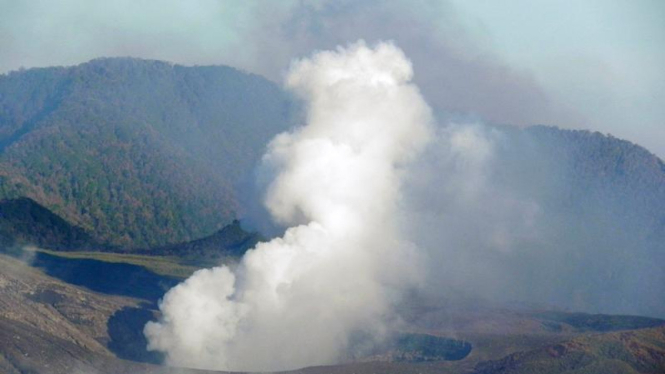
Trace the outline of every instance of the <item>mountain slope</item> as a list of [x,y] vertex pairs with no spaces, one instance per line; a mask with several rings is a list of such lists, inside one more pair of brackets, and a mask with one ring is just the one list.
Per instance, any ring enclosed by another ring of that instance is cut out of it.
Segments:
[[93,240],[85,231],[78,227],[71,225],[63,219],[29,198],[0,200],[0,244],[7,247],[19,245],[30,245],[47,247],[60,250],[71,250],[87,248],[94,248],[99,249],[100,245]]
[[250,172],[268,140],[276,133],[288,127],[290,112],[289,99],[278,87],[265,79],[226,67],[184,67],[161,62],[121,58],[95,60],[75,67],[35,69],[0,76],[0,198],[29,197],[107,243],[132,247],[144,247],[184,241],[204,236],[230,222],[240,209],[234,188]]
[[[413,194],[418,215],[406,222],[421,248],[430,249],[432,281],[431,292],[457,298],[475,297],[496,302],[522,303],[547,309],[553,306],[581,312],[640,315],[665,318],[665,299],[654,295],[665,294],[665,203],[665,166],[661,160],[640,146],[601,133],[536,126],[524,129],[509,127],[470,126],[459,133],[470,138],[461,157],[452,145],[444,143],[443,151],[428,155],[435,165],[416,175],[417,187]],[[448,138],[455,140],[453,132]]]
[[71,355],[78,355],[82,358],[92,355],[108,356],[112,358],[112,353],[104,346],[110,339],[106,326],[108,318],[121,308],[138,305],[137,301],[132,299],[97,295],[45,276],[41,272],[30,268],[14,259],[0,255],[0,322],[3,337],[0,341],[0,348],[4,357],[20,368],[35,362],[48,362],[48,359],[36,356],[40,354],[46,357],[61,350],[69,351]]
[[[403,348],[366,358],[360,362],[324,367],[305,368],[294,372],[303,373],[470,373],[475,369],[477,373],[561,373],[571,367],[575,373],[658,373],[662,366],[665,332],[662,327],[597,334],[609,328],[632,329],[647,325],[657,325],[663,322],[635,317],[549,313],[528,314],[496,310],[485,310],[482,314],[463,311],[458,315],[447,310],[427,307],[428,315],[416,326],[409,322],[403,326],[408,332],[412,328],[421,333],[399,335],[398,343]],[[103,289],[95,292],[63,282],[10,257],[0,255],[0,370],[4,373],[40,373],[51,374],[84,372],[104,373],[193,373],[198,371],[152,365],[141,362],[160,362],[160,357],[153,352],[146,351],[142,328],[147,320],[155,318],[155,312],[135,298],[114,295]],[[471,323],[455,333],[440,331],[439,326],[451,326],[451,315]],[[463,356],[439,357],[454,347],[463,348]],[[138,282],[133,287],[145,287],[145,282]],[[467,340],[473,344],[455,345]],[[553,328],[552,321],[559,324],[559,328]],[[38,259],[32,265],[39,267]]]
[[109,374],[162,373],[166,374],[203,373],[203,371],[164,367],[151,364],[129,361],[125,359],[147,359],[145,345],[137,345],[136,336],[142,337],[141,330],[134,327],[136,320],[146,314],[152,319],[151,311],[144,309],[138,299],[100,294],[62,282],[7,256],[0,254],[0,372],[8,374],[67,374],[90,373]]
[[559,172],[562,182],[568,189],[563,189],[570,205],[586,200],[588,209],[595,209],[599,215],[610,215],[627,217],[626,221],[637,216],[642,220],[639,224],[626,228],[645,235],[647,230],[662,230],[665,226],[665,163],[656,156],[640,146],[624,140],[594,132],[575,130],[564,130],[553,127],[535,126],[523,131],[534,140],[540,149],[540,153],[547,155],[561,165],[551,170]]
[[[538,152],[529,162],[521,162],[522,168],[514,171],[514,179],[537,181],[528,183],[530,191],[522,190],[522,196],[527,196],[540,205],[540,224],[535,224],[532,230],[538,232],[537,239],[524,245],[523,256],[539,257],[538,250],[547,256],[537,277],[544,282],[551,282],[552,302],[564,305],[556,300],[569,299],[568,307],[578,310],[664,317],[665,313],[665,299],[654,296],[665,293],[665,220],[665,163],[643,148],[627,141],[598,133],[543,127],[533,127],[524,130],[524,136]],[[522,159],[529,159],[529,152],[522,151]],[[530,167],[539,172],[525,172]]]
[[[161,247],[210,235],[243,214],[243,182],[250,181],[252,171],[266,144],[275,135],[294,124],[295,103],[276,85],[260,77],[221,66],[185,67],[162,62],[124,58],[96,59],[78,66],[35,69],[0,75],[0,198],[29,197],[104,243],[131,248]],[[523,196],[585,221],[594,216],[622,231],[634,233],[654,244],[665,230],[665,168],[659,159],[637,145],[597,133],[538,126],[524,129],[505,127],[497,129],[506,140],[495,166],[498,181],[514,195]]]
[[599,373],[661,373],[665,371],[665,326],[655,328],[585,336],[541,349],[525,352],[514,353],[500,360],[484,362],[477,365],[475,374],[520,374],[535,373],[544,374],[567,373],[592,374]]

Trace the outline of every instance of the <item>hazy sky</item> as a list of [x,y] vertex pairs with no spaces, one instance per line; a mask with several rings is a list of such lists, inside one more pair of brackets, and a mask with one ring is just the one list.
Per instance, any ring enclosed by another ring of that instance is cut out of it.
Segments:
[[661,157],[665,157],[665,67],[665,2],[658,0],[514,0],[501,2],[476,0],[420,0],[410,1],[346,0],[330,1],[122,0],[110,2],[87,0],[0,0],[0,73],[26,67],[75,64],[103,56],[131,56],[161,59],[187,64],[229,64],[280,81],[291,59],[361,38],[371,43],[383,39],[394,39],[413,61],[416,81],[434,109],[488,121],[524,125],[540,123],[569,128],[586,128],[607,133],[639,143]]
[[465,26],[484,47],[494,51],[508,64],[528,70],[553,99],[585,115],[586,127],[640,143],[663,158],[665,154],[665,2],[658,0],[595,0],[573,1],[543,0],[513,0],[505,2],[453,0]]

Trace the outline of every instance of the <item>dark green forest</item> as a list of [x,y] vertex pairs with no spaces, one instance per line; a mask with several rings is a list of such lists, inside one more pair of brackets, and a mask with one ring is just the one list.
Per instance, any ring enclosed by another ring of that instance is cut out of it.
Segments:
[[[132,249],[158,248],[173,249],[175,245],[210,236],[245,215],[248,186],[252,184],[255,167],[268,142],[274,135],[296,124],[298,104],[279,86],[261,77],[223,66],[184,67],[164,62],[126,58],[105,58],[71,67],[37,68],[0,75],[0,200],[13,201],[18,198],[28,198],[79,230],[86,239],[77,241],[70,238],[50,247],[62,247],[86,242],[101,247]],[[523,129],[507,126],[496,126],[504,141],[499,144],[493,175],[500,184],[539,203],[546,209],[583,220],[587,217],[607,221],[603,230],[613,224],[617,232],[629,232],[653,244],[665,235],[665,166],[661,160],[640,146],[601,133],[541,126]]]
[[0,75],[0,199],[28,197],[88,232],[102,243],[133,248],[163,245],[203,237],[220,229],[237,217],[241,208],[238,202],[237,187],[247,178],[268,140],[276,133],[289,127],[291,112],[289,97],[276,85],[265,79],[227,67],[184,67],[162,62],[126,58],[97,59],[74,67],[33,69]]

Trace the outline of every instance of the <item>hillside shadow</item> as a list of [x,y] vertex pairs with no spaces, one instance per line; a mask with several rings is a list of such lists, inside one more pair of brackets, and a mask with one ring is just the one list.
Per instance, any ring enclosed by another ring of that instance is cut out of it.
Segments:
[[125,307],[115,312],[109,319],[107,323],[108,332],[110,339],[107,347],[120,358],[133,361],[157,364],[161,364],[164,360],[164,353],[153,351],[147,351],[147,340],[143,333],[143,329],[146,323],[155,319],[152,311],[142,307]]
[[150,302],[151,306],[155,306],[163,294],[178,283],[176,279],[156,274],[140,266],[122,263],[112,263],[91,259],[77,259],[65,258],[43,253],[37,252],[32,259],[31,266],[41,269],[47,274],[68,283],[85,287],[93,291],[112,295],[127,296],[142,299]]

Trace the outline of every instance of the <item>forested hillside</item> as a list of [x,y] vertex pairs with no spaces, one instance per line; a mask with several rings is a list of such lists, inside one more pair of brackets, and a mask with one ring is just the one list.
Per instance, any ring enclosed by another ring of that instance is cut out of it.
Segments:
[[0,198],[29,197],[104,242],[129,247],[145,247],[185,241],[210,234],[232,221],[240,209],[235,187],[252,169],[267,142],[274,134],[287,128],[291,111],[288,97],[274,84],[262,78],[227,67],[184,67],[162,62],[123,58],[97,59],[74,67],[31,69],[0,76]]
[[510,245],[511,255],[505,255],[511,261],[503,269],[511,272],[518,280],[515,284],[523,298],[565,305],[576,310],[599,311],[657,316],[665,316],[665,303],[658,297],[665,289],[665,197],[665,166],[661,160],[640,146],[606,135],[584,131],[563,130],[550,127],[533,127],[512,134],[511,147],[502,150],[496,170],[505,180],[496,180],[521,201],[535,206],[532,217],[524,219],[518,239]]
[[[268,141],[275,135],[296,123],[294,101],[277,85],[263,78],[223,66],[185,67],[163,62],[125,58],[96,59],[78,66],[31,69],[0,75],[0,199],[30,198],[75,226],[81,227],[96,242],[124,248],[161,247],[205,237],[243,216],[241,198],[243,183],[249,184],[253,170]],[[536,126],[528,128],[502,127],[491,128],[501,134],[492,168],[494,181],[511,195],[535,201],[549,212],[559,213],[561,222],[584,222],[591,219],[604,224],[597,237],[607,236],[607,227],[614,226],[617,232],[647,239],[662,237],[665,224],[665,167],[662,161],[640,146],[599,133]],[[616,237],[606,237],[615,245]],[[575,245],[581,244],[570,236]]]
[[[607,135],[581,130],[563,130],[555,127],[535,126],[518,132],[508,131],[520,146],[503,153],[513,155],[501,161],[508,166],[526,168],[513,172],[534,173],[528,176],[539,182],[530,185],[531,193],[541,193],[540,199],[573,219],[588,219],[614,228],[617,236],[608,238],[612,241],[629,234],[633,240],[641,239],[649,243],[660,246],[660,251],[665,251],[665,246],[660,239],[665,239],[665,164],[657,157],[639,145]],[[521,158],[521,162],[510,162],[510,158]],[[594,227],[594,222],[589,222],[586,231]]]
[[41,246],[61,250],[100,249],[101,245],[97,243],[83,230],[70,224],[47,209],[28,198],[19,198],[15,199],[0,200],[0,246],[9,247],[28,245]]

